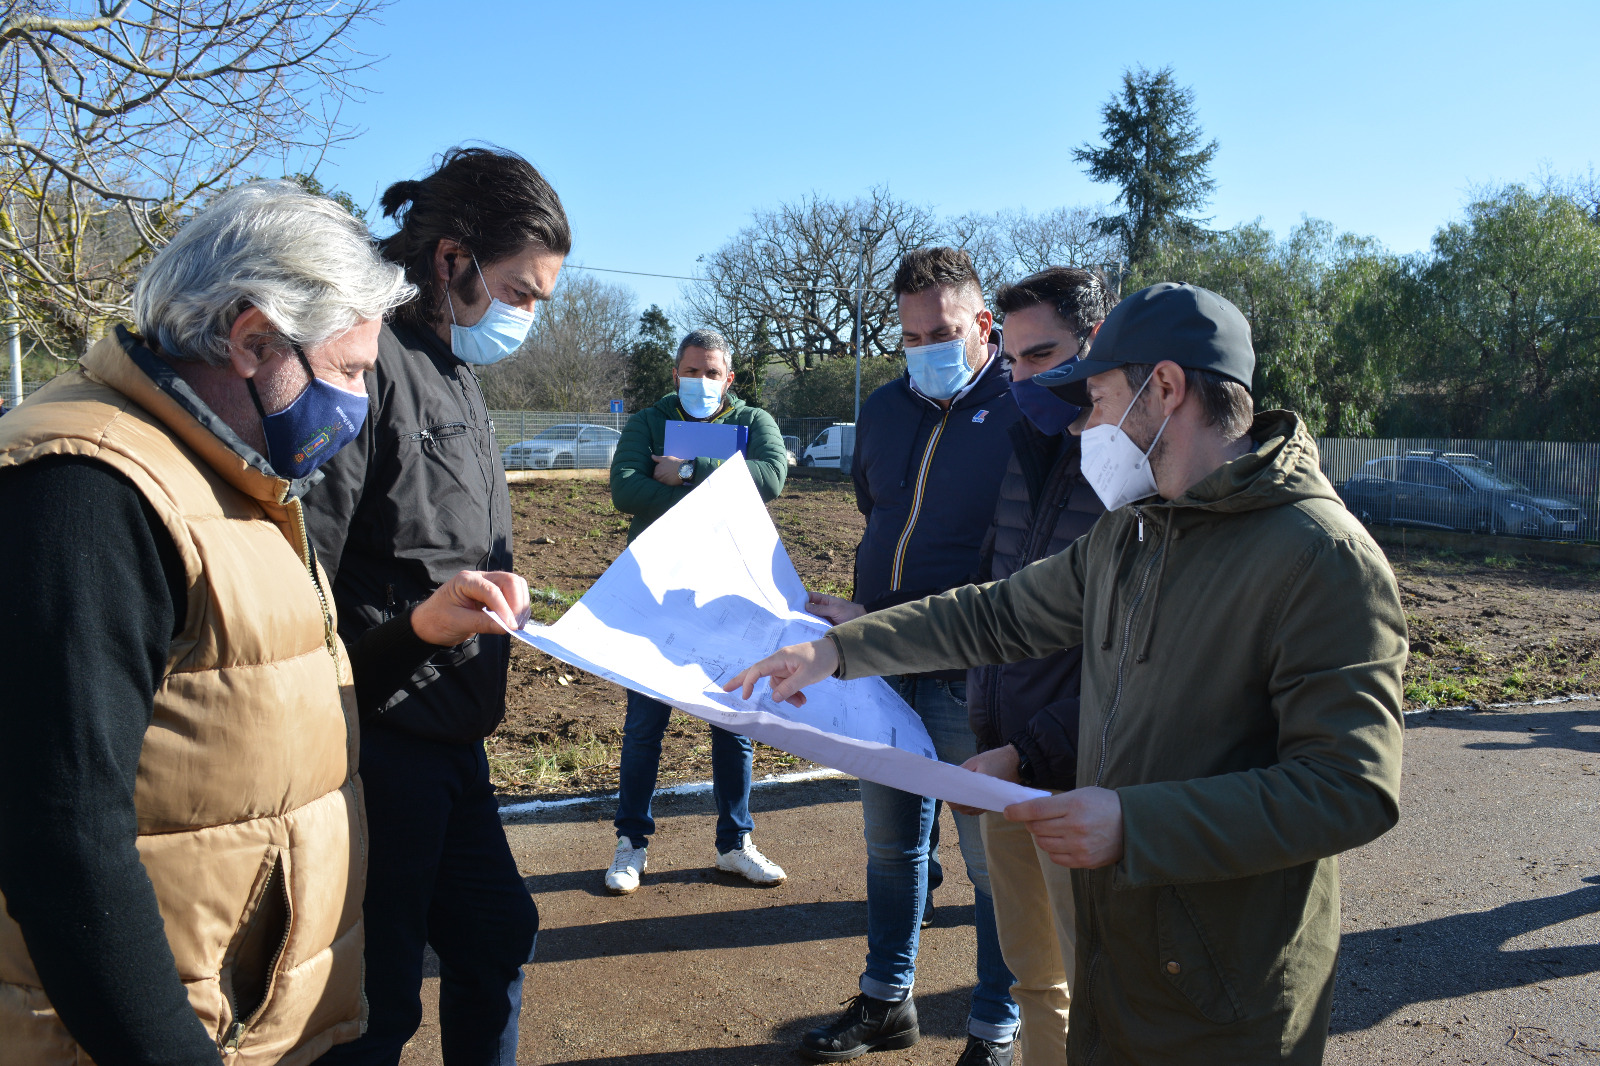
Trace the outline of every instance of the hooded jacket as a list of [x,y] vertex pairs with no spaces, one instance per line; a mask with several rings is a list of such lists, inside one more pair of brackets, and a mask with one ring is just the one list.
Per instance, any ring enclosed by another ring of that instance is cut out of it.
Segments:
[[[981,752],[1012,744],[1027,761],[1033,786],[1055,790],[1072,789],[1076,779],[1080,681],[1082,649],[1075,646],[1038,659],[980,667],[968,672],[967,694],[969,721]],[[1035,561],[1059,553],[1090,530],[1105,509],[1080,472],[1081,441],[1070,433],[1042,434],[1024,416],[1011,427],[1013,454],[1002,482],[981,580],[1002,580]]]
[[[626,423],[616,449],[609,475],[613,503],[618,511],[632,516],[628,537],[629,543],[709,475],[724,460],[695,456],[695,473],[689,485],[669,486],[654,480],[655,456],[663,453],[666,422],[689,420],[675,393],[669,393],[652,406],[636,412]],[[788,472],[787,450],[776,422],[766,410],[748,405],[729,390],[722,408],[708,421],[749,427],[745,460],[763,500],[768,502],[781,494]]]
[[[93,348],[77,370],[50,381],[0,428],[0,468],[56,457],[91,459],[122,475],[139,491],[170,537],[183,569],[187,605],[154,696],[133,790],[138,853],[159,907],[171,953],[195,1014],[232,1064],[305,1063],[360,1033],[366,1009],[361,993],[365,829],[355,768],[357,734],[350,664],[338,636],[325,582],[306,537],[296,484],[278,477],[133,336],[121,328]],[[49,1000],[18,921],[0,907],[0,1063],[87,1062]]]
[[1068,1053],[1079,1066],[1213,1062],[1320,1063],[1328,1029],[1339,935],[1338,852],[1368,843],[1396,824],[1403,730],[1401,675],[1407,653],[1405,621],[1388,561],[1320,473],[1315,443],[1292,413],[1268,412],[1251,427],[1255,450],[1226,463],[1175,500],[1148,499],[1107,514],[1083,540],[999,583],[966,587],[833,628],[843,678],[1021,660],[1084,644],[1078,784],[1116,790],[1123,817],[1123,855],[1110,867],[1073,871],[1079,938]]

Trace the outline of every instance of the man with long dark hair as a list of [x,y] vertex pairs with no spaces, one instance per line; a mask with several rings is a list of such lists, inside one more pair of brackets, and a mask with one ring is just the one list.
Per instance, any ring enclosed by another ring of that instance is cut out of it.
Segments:
[[[513,153],[477,147],[450,150],[431,175],[389,186],[381,205],[399,229],[380,243],[384,257],[401,266],[420,295],[397,311],[381,333],[377,369],[366,377],[372,412],[358,439],[327,467],[327,478],[307,499],[310,532],[331,578],[346,640],[405,612],[457,569],[512,569],[510,500],[492,425],[474,369],[515,353],[531,328],[535,304],[550,297],[572,238],[558,195],[533,166]],[[424,945],[440,957],[440,1028],[447,1064],[514,1063],[524,963],[531,960],[539,919],[503,835],[483,743],[504,715],[509,637],[484,634],[435,655],[363,720],[361,764],[371,835],[366,972],[369,1024],[363,1039],[334,1051],[327,1061],[393,1064],[419,1024]]]

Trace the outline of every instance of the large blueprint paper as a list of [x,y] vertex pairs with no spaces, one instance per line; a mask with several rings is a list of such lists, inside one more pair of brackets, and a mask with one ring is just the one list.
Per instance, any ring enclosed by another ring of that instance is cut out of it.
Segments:
[[720,690],[740,670],[782,646],[814,640],[824,634],[827,625],[804,611],[806,592],[767,513],[745,463],[729,461],[646,530],[559,621],[550,626],[529,625],[513,635],[564,662],[650,696],[711,723],[848,774],[911,792],[992,811],[1045,793],[939,762],[921,718],[881,679],[825,680],[807,689],[803,708],[774,702],[764,680],[749,701]]

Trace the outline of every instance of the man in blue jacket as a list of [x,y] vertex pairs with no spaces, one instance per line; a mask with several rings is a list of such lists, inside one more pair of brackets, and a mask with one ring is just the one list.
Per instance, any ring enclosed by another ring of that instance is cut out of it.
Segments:
[[[1019,416],[996,345],[988,343],[994,323],[969,255],[955,248],[939,247],[908,252],[893,279],[909,373],[875,391],[860,410],[852,469],[859,507],[868,523],[857,552],[854,601],[813,593],[810,610],[837,624],[866,613],[942,592],[973,581],[1012,447],[1008,432]],[[912,993],[923,909],[929,886],[929,844],[937,813],[934,800],[864,781],[861,790],[867,844],[868,953],[858,995],[836,1021],[804,1034],[800,1053],[819,1062],[845,1061],[872,1050],[909,1048],[920,1036]],[[956,813],[960,847],[975,893],[977,976],[968,1024],[969,1040],[957,1066],[1008,1066],[1019,1012],[1008,990],[1014,979],[1002,960],[978,818]],[[967,723],[965,673],[957,670],[887,678],[924,720],[941,760],[959,764],[976,755],[975,738]]]

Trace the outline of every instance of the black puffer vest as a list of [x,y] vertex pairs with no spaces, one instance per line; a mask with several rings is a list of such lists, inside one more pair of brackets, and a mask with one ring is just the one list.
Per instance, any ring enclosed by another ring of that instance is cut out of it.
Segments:
[[[1026,757],[1035,787],[1063,790],[1074,788],[1076,775],[1081,647],[1073,647],[1046,657],[968,671],[967,693],[970,723],[982,752],[1012,743]],[[1057,553],[1088,532],[1103,512],[1103,506],[1080,472],[1080,440],[1072,435],[1044,436],[1023,418],[1009,429],[1014,449],[1001,487],[990,534],[991,545],[983,580],[1001,580],[1030,564]]]

